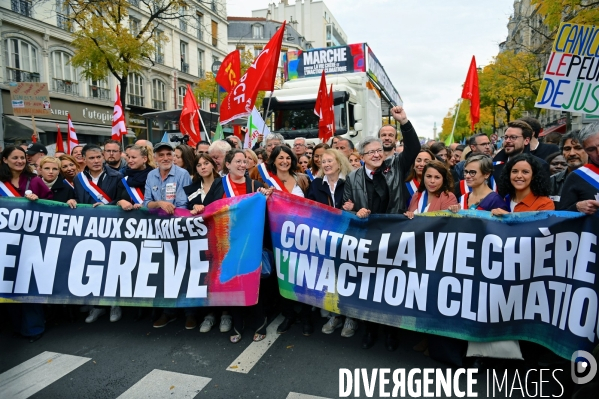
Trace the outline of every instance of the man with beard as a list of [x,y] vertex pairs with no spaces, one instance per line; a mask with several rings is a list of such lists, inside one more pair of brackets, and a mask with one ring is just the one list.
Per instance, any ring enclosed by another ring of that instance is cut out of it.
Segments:
[[395,127],[391,125],[383,125],[379,131],[378,136],[381,140],[383,145],[384,155],[384,159],[388,158],[394,154],[396,149],[397,131]]
[[599,194],[599,122],[595,122],[587,126],[575,135],[576,142],[581,143],[588,157],[588,163],[573,171],[567,178],[564,184],[560,201],[560,210],[578,211],[588,215],[595,214],[599,208],[599,203],[596,199]]
[[[504,147],[493,159],[493,178],[497,182],[506,163],[510,158],[523,153],[529,153],[527,146],[528,146],[533,135],[533,130],[527,123],[521,120],[516,120],[508,123],[508,127],[504,135]],[[543,159],[536,157],[543,166],[543,168],[549,177],[549,166]]]
[[526,116],[518,119],[525,122],[530,125],[533,130],[533,135],[530,141],[529,145],[529,149],[530,153],[539,158],[546,159],[550,155],[554,153],[559,152],[559,147],[553,144],[545,143],[539,141],[538,137],[541,130],[541,125],[539,121],[535,118]]
[[126,162],[122,159],[121,154],[121,147],[119,142],[114,140],[107,140],[104,145],[104,149],[103,154],[105,162],[109,167],[121,173],[123,173],[127,166]]
[[[475,152],[483,154],[492,157],[493,148],[491,142],[486,134],[482,133],[478,133],[470,137],[469,141],[469,145],[471,152]],[[463,171],[464,169],[465,161],[461,161],[456,163],[454,167],[455,174],[459,177],[460,181],[464,179],[464,175]]]
[[567,168],[563,171],[551,176],[550,196],[554,202],[557,210],[559,205],[562,191],[566,179],[571,172],[579,168],[588,162],[588,157],[582,145],[576,141],[575,136],[580,132],[576,131],[565,134],[562,138],[560,144],[561,152],[567,163]]

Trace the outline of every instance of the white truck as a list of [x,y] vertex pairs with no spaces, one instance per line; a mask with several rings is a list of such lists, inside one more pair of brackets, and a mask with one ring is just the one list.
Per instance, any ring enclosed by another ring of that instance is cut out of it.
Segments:
[[383,68],[366,42],[344,46],[317,49],[290,51],[283,55],[284,77],[285,81],[281,88],[271,92],[267,92],[263,101],[263,108],[269,110],[270,131],[282,134],[290,144],[296,137],[303,137],[314,143],[318,143],[318,118],[314,112],[315,102],[319,88],[321,73],[324,68],[328,87],[333,83],[336,130],[335,135],[351,139],[355,144],[368,137],[377,135],[382,123],[382,117],[391,116],[390,108],[395,105],[403,105],[402,100]]

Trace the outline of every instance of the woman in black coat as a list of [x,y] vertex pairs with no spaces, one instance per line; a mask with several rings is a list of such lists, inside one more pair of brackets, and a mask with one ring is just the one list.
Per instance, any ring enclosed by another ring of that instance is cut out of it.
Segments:
[[68,181],[64,178],[60,172],[61,161],[55,157],[47,156],[40,160],[39,166],[40,172],[40,176],[45,184],[53,192],[53,201],[65,203],[72,199],[75,199],[75,193],[73,188]]
[[142,207],[144,198],[146,181],[148,175],[154,168],[149,165],[149,155],[147,147],[134,145],[127,150],[127,166],[123,173],[123,186],[119,185],[117,189],[117,205],[121,206],[123,210],[138,209]]
[[202,212],[205,206],[219,199],[223,199],[224,191],[221,179],[217,171],[217,165],[208,153],[203,153],[195,157],[194,166],[195,172],[192,176],[192,184],[183,188],[188,198],[188,202],[187,207],[194,215]]

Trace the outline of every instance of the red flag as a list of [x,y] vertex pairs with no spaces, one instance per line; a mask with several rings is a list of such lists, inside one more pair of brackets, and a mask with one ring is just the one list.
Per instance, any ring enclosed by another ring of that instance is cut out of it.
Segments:
[[473,55],[462,93],[461,98],[470,100],[470,108],[471,128],[473,132],[475,129],[475,124],[479,122],[480,116],[480,97],[478,79],[475,57]]
[[56,124],[57,128],[57,136],[56,141],[55,152],[65,152],[64,147],[62,135],[61,133],[59,124]]
[[234,136],[238,137],[239,139],[243,141],[244,139],[242,133],[242,127],[239,125],[234,125],[233,128],[233,132]]
[[331,88],[331,95],[327,91],[327,87],[324,69],[322,74],[314,111],[319,118],[319,139],[324,143],[332,137],[334,133],[334,127],[332,127],[331,122],[334,126],[334,119],[332,95],[332,85]]
[[70,114],[68,114],[68,140],[67,144],[68,148],[68,153],[71,154],[74,147],[78,145],[79,145],[78,139],[71,119]]
[[117,85],[116,92],[116,98],[114,106],[112,126],[112,140],[121,141],[124,136],[126,135],[127,131],[125,123],[125,118],[119,91],[119,87]]
[[188,144],[194,148],[200,140],[201,142],[201,132],[199,118],[199,108],[196,100],[190,85],[188,84],[183,103],[183,108],[181,112],[179,123],[179,128],[182,133],[189,136],[189,140]]
[[216,82],[226,91],[229,92],[232,88],[236,86],[241,76],[240,69],[240,54],[239,50],[235,50],[227,55],[223,61],[215,78]]
[[279,61],[281,45],[285,26],[285,21],[279,29],[256,58],[246,72],[225,98],[221,106],[220,124],[223,125],[243,116],[247,116],[251,113],[259,90],[273,90]]

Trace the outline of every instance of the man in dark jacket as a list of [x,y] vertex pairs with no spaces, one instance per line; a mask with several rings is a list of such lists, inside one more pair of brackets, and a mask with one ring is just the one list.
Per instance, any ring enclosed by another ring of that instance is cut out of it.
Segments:
[[567,164],[567,168],[561,172],[555,174],[550,177],[551,186],[550,187],[550,196],[554,202],[556,209],[559,209],[562,191],[564,183],[568,175],[573,171],[579,168],[588,162],[588,156],[581,144],[576,141],[575,134],[579,134],[577,130],[576,132],[569,132],[563,136],[560,143],[561,153],[565,159]]
[[531,127],[533,131],[533,135],[530,140],[529,147],[530,153],[537,157],[542,159],[546,159],[550,155],[554,153],[559,152],[559,147],[553,144],[543,143],[538,140],[539,134],[541,130],[541,126],[540,122],[536,119],[532,117],[527,116],[519,119],[520,121],[524,121]]
[[[82,151],[82,155],[85,161],[85,169],[74,177],[75,195],[77,203],[81,203],[90,204],[95,206],[104,205],[115,205],[118,199],[122,196],[121,192],[125,190],[121,180],[123,176],[117,171],[105,165],[102,150],[96,145],[90,144],[83,147]],[[90,310],[89,316],[85,319],[87,323],[93,323],[107,311],[102,307],[95,307]],[[110,321],[113,322],[120,320],[122,312],[119,306],[112,306],[110,313]]]

